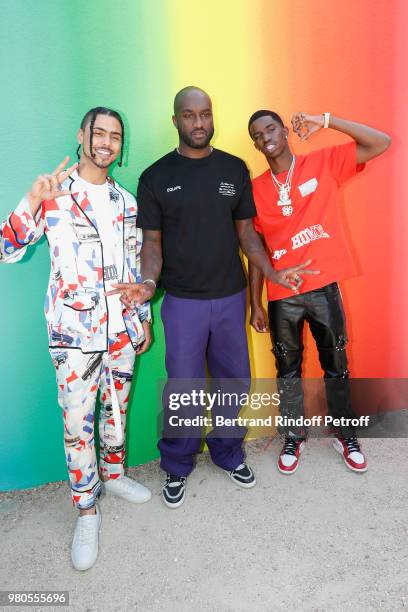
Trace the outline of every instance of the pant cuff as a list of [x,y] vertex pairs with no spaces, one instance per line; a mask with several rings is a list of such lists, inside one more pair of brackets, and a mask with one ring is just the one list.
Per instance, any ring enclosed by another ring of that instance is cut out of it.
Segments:
[[71,488],[71,493],[73,505],[79,509],[87,509],[91,508],[95,505],[97,500],[100,496],[102,491],[102,486],[99,480],[90,491],[83,492],[79,492]]

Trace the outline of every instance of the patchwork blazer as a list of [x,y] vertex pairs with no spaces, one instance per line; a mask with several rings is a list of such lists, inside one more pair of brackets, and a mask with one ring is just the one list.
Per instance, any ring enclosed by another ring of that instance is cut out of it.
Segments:
[[[108,313],[104,280],[104,255],[91,200],[75,172],[62,183],[62,190],[69,189],[70,194],[48,201],[43,201],[34,219],[27,198],[23,198],[17,207],[0,226],[0,262],[13,263],[20,260],[29,246],[35,243],[45,234],[49,247],[51,263],[50,277],[45,300],[45,311],[50,347],[77,348],[87,353],[107,351]],[[123,249],[123,269],[118,271],[119,282],[141,282],[140,271],[140,253],[142,242],[142,230],[136,227],[137,205],[134,196],[108,177],[110,204],[114,210],[115,247]],[[123,307],[122,312],[125,328],[134,347],[144,341],[144,331],[141,323],[146,320],[151,321],[150,305],[146,303],[132,310]]]

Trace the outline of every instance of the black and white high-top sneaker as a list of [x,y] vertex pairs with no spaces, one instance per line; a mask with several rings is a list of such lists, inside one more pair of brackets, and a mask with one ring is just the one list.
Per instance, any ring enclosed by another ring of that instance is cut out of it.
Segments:
[[246,463],[239,464],[234,470],[230,471],[226,471],[230,478],[237,484],[242,487],[246,488],[250,488],[256,485],[256,479],[254,474],[252,470]]
[[163,487],[162,492],[163,500],[167,507],[172,508],[176,508],[180,507],[183,503],[185,498],[186,478],[167,473],[167,477]]

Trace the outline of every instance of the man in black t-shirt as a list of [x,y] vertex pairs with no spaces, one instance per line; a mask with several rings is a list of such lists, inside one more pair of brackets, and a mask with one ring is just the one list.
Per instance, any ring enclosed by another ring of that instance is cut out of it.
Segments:
[[214,149],[204,157],[188,157],[173,150],[142,173],[139,182],[137,198],[139,210],[139,225],[145,230],[161,231],[163,253],[162,284],[168,293],[178,298],[207,299],[223,298],[237,293],[245,288],[246,282],[239,254],[239,242],[234,220],[251,219],[256,215],[247,168],[242,160],[219,150]]
[[[256,213],[248,171],[243,160],[209,146],[214,132],[211,101],[205,92],[195,87],[187,87],[179,92],[175,97],[173,122],[179,134],[179,146],[149,167],[140,177],[137,198],[139,210],[137,223],[143,230],[143,241],[141,269],[143,284],[132,285],[124,284],[116,285],[126,306],[142,303],[153,296],[160,275],[166,294],[163,301],[162,313],[166,342],[166,367],[169,379],[166,392],[164,436],[159,442],[162,469],[168,473],[163,489],[163,499],[168,507],[175,508],[184,502],[186,478],[193,469],[195,455],[200,448],[203,421],[199,419],[203,407],[194,400],[193,392],[202,389],[206,375],[206,361],[212,378],[212,391],[231,393],[248,390],[250,373],[245,323],[246,303],[246,281],[239,253],[239,246],[267,278],[297,292],[302,280],[301,275],[314,272],[304,269],[310,262],[275,273],[251,222]],[[252,469],[245,463],[242,445],[245,429],[237,427],[216,428],[205,438],[214,463],[226,471],[233,481],[243,487],[250,488],[256,483]],[[213,426],[219,414],[233,419],[239,412],[239,405],[223,405],[221,400],[212,407]],[[173,403],[182,390],[189,393],[188,406]],[[189,426],[183,421],[185,417],[198,419]]]

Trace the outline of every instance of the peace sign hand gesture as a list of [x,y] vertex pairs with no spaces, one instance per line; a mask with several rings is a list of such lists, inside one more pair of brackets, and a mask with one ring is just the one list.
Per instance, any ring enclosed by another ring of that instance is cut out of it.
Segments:
[[27,195],[30,205],[31,212],[34,217],[37,213],[42,201],[47,200],[51,200],[69,194],[69,190],[62,190],[61,186],[65,179],[69,176],[71,172],[77,168],[78,164],[76,163],[65,170],[64,169],[69,159],[68,155],[55,169],[51,174],[45,174],[38,176],[32,185],[30,192]]
[[291,121],[294,132],[297,134],[302,142],[308,139],[312,134],[320,129],[324,126],[324,119],[323,115],[310,115],[303,112],[293,114]]

